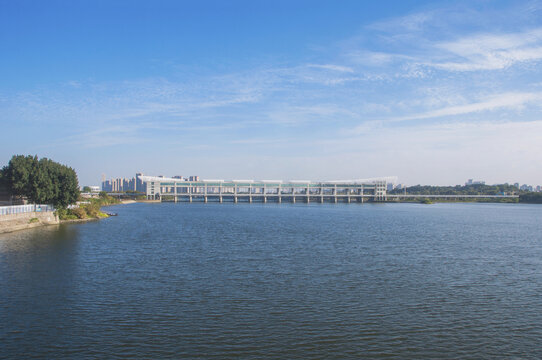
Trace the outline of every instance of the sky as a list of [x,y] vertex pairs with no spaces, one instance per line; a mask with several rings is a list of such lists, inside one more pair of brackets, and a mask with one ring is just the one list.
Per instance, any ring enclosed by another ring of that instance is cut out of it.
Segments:
[[282,179],[339,180],[394,176],[403,184],[460,185],[470,178],[491,183],[515,182],[542,185],[542,1],[534,1],[303,1],[234,1],[54,1],[0,0],[0,166],[6,165],[13,154],[31,154],[46,157],[75,168],[81,185],[98,185],[103,177],[132,177],[137,172],[158,176],[193,175],[213,179]]

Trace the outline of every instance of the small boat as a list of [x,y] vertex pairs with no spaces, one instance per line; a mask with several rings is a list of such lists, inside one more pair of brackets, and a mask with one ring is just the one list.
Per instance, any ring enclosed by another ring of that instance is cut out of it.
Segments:
[[117,213],[111,213],[107,212],[105,213],[109,216],[117,216]]

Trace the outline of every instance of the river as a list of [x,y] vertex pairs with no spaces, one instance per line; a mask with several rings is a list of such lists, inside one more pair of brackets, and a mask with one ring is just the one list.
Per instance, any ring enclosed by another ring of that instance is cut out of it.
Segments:
[[518,204],[231,204],[135,204],[109,207],[119,216],[93,222],[48,227],[0,235],[0,358],[155,358],[242,359],[477,358],[542,358],[542,206]]

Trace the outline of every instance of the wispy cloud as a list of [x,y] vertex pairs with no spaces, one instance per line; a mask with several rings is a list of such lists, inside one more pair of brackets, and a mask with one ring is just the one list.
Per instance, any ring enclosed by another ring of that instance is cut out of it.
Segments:
[[427,24],[437,20],[441,21],[440,16],[434,16],[439,14],[432,10],[427,10],[425,11],[412,13],[407,15],[375,22],[367,26],[367,28],[375,30],[397,34],[402,34],[416,32],[424,30]]
[[393,122],[400,121],[426,119],[461,115],[506,109],[520,109],[530,103],[540,104],[542,100],[542,93],[512,93],[499,94],[490,96],[480,101],[459,105],[446,107],[422,113],[400,117],[398,117],[388,120]]
[[542,59],[542,28],[535,28],[527,31],[503,34],[481,34],[460,38],[454,41],[448,41],[436,44],[435,47],[455,57],[448,61],[437,61],[427,64],[444,70],[459,71],[494,70],[503,69],[512,66],[517,63],[540,60]]
[[308,64],[307,67],[320,69],[329,70],[340,72],[344,72],[351,73],[355,71],[351,68],[346,66],[330,64]]
[[[138,156],[160,157],[171,149],[194,150],[222,149],[220,153],[233,168],[237,157],[254,158],[278,154],[275,169],[284,166],[293,171],[308,158],[313,165],[314,178],[318,176],[319,159],[327,159],[326,172],[334,170],[343,177],[397,173],[390,168],[379,168],[383,162],[374,152],[386,153],[386,161],[399,167],[408,162],[409,156],[423,158],[429,165],[438,166],[438,161],[431,161],[431,152],[439,152],[450,159],[459,144],[476,152],[475,134],[485,139],[483,146],[490,146],[490,140],[503,141],[508,130],[516,134],[540,129],[537,116],[542,102],[542,66],[542,28],[535,9],[524,4],[511,15],[503,7],[487,16],[482,10],[433,7],[403,16],[360,26],[360,33],[320,46],[318,51],[282,61],[263,61],[258,65],[242,63],[238,66],[195,70],[186,64],[171,64],[171,72],[157,77],[100,82],[77,79],[59,84],[50,84],[14,93],[4,91],[0,93],[0,121],[8,126],[16,123],[45,132],[59,146],[98,150],[121,145],[136,152],[142,147],[149,149]],[[372,168],[371,174],[351,174],[336,167],[340,159]],[[536,146],[537,134],[529,133],[528,138],[533,152],[541,152]],[[297,153],[296,164],[288,163],[288,154]],[[517,15],[522,22],[506,20]],[[419,142],[419,137],[432,139]]]
[[[432,8],[398,17],[376,22],[365,27],[363,35],[357,35],[343,42],[342,51],[345,58],[350,61],[367,66],[393,66],[397,68],[401,66],[413,68],[424,67],[453,72],[465,72],[499,70],[505,69],[521,63],[542,61],[542,28],[537,20],[540,15],[540,2],[534,1],[526,3],[514,3],[505,8],[489,10],[485,7],[468,6],[464,3],[441,7],[433,6]],[[419,74],[427,74],[422,69],[418,69]]]

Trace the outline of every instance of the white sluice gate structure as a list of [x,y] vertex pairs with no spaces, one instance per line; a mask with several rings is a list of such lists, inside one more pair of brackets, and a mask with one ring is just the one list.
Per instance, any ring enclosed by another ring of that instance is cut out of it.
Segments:
[[355,202],[362,203],[368,201],[387,201],[387,178],[369,179],[342,181],[328,181],[318,182],[295,180],[286,181],[278,180],[210,180],[188,181],[181,179],[150,176],[140,176],[141,180],[146,183],[146,196],[148,200],[154,200],[180,202],[236,202],[278,202],[306,202],[333,203],[344,202],[348,203]]

